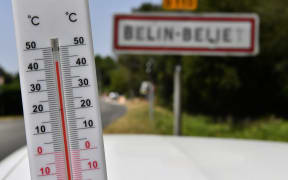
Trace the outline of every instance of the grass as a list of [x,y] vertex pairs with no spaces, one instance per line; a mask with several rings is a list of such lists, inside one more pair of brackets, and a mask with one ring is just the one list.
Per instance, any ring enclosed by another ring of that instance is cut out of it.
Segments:
[[129,134],[152,134],[157,132],[158,131],[154,128],[154,124],[153,122],[149,120],[148,115],[147,103],[144,102],[140,100],[136,99],[136,100],[129,101],[127,102],[127,106],[128,110],[125,116],[121,118],[117,121],[111,124],[111,125],[104,129],[104,132],[112,134],[117,133],[124,134],[122,133]]
[[[229,123],[214,123],[211,117],[200,115],[190,115],[183,113],[183,120],[182,131],[184,136],[192,136],[215,137],[235,138],[264,140],[281,141],[288,142],[288,122],[283,119],[272,117],[274,116],[262,118],[258,121],[254,123],[247,123],[240,127],[236,128]],[[148,111],[148,105],[146,101],[135,99],[127,103],[128,110],[127,114],[109,126],[104,131],[105,133],[114,134],[153,134],[172,135],[173,131],[173,112],[158,106],[155,107],[155,117],[153,121],[149,120]]]
[[20,116],[13,115],[15,116],[0,116],[0,121],[5,120],[19,120],[23,119],[23,116],[18,115]]
[[203,116],[194,116],[184,115],[187,117],[183,119],[183,135],[194,136],[219,137],[249,139],[265,140],[278,141],[283,141],[288,142],[288,122],[282,119],[278,119],[274,117],[268,117],[260,119],[258,122],[248,123],[244,124],[242,127],[234,128],[231,124],[227,123],[213,123],[211,119],[207,117]]

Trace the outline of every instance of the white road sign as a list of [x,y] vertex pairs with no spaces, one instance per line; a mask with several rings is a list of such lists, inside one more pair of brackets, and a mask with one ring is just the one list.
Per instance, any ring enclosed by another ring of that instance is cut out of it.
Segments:
[[114,32],[113,49],[116,54],[164,54],[187,55],[208,55],[231,56],[240,56],[257,55],[259,51],[259,19],[257,15],[253,14],[195,14],[191,15],[163,14],[157,14],[153,15],[149,14],[120,14],[114,16]]

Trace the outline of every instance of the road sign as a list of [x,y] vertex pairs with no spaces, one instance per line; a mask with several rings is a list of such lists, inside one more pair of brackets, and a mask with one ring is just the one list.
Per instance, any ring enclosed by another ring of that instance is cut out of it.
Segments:
[[88,0],[47,0],[43,1],[35,0],[13,0],[13,5],[17,44],[19,59],[19,66],[24,112],[26,134],[28,146],[31,179],[45,179],[49,180],[64,179],[70,180],[75,179],[89,179],[106,180],[106,173],[102,134],[102,127],[100,117],[95,67],[89,16]]
[[161,55],[165,54],[182,55],[203,55],[234,56],[240,56],[257,55],[259,51],[259,44],[258,40],[259,32],[259,19],[257,15],[253,14],[206,14],[182,15],[160,14],[120,14],[114,16],[114,39],[113,44],[114,52],[118,54],[157,54]]
[[198,0],[163,0],[163,8],[169,10],[195,10],[198,6]]

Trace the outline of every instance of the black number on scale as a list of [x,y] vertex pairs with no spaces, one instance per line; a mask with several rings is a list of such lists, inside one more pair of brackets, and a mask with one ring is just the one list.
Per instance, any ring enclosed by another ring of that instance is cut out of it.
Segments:
[[46,127],[44,126],[38,126],[35,128],[37,132],[37,134],[44,133],[46,132]]
[[80,88],[81,87],[90,85],[89,84],[89,80],[85,78],[86,79],[78,79],[79,83]]
[[85,127],[86,128],[90,127],[90,128],[94,126],[94,122],[91,120],[87,120],[89,121],[86,120],[84,121],[83,122],[83,123]]
[[75,37],[74,40],[74,44],[77,45],[83,45],[85,41],[84,42],[84,37]]
[[82,65],[86,65],[87,61],[86,58],[78,58],[76,62],[77,65],[81,66]]
[[30,41],[32,42],[26,42],[26,48],[27,50],[34,49],[37,47],[36,42],[34,41]]
[[33,84],[29,85],[31,86],[31,92],[36,92],[41,90],[41,84],[37,83],[39,84]]
[[39,64],[37,63],[30,63],[28,66],[28,70],[33,71],[40,69],[39,68]]
[[91,100],[89,99],[85,99],[87,100],[81,100],[81,107],[83,108],[92,106],[91,105]]
[[33,111],[34,113],[43,112],[44,108],[42,104],[38,105],[33,105]]

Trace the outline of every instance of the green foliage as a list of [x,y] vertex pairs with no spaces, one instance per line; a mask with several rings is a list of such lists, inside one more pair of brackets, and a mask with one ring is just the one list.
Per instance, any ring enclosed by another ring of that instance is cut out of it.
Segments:
[[157,12],[158,11],[163,11],[162,7],[161,5],[157,5],[149,3],[144,3],[138,8],[136,8],[131,11],[136,12],[142,12],[153,11]]
[[[235,128],[233,124],[229,122],[215,123],[212,117],[208,116],[198,115],[193,116],[188,114],[183,114],[183,120],[182,131],[184,136],[197,136],[208,137],[231,138],[252,139],[263,140],[278,141],[282,141],[287,142],[288,140],[287,134],[288,130],[288,123],[284,119],[280,119],[275,117],[271,117],[259,118],[257,122],[248,122],[244,123],[242,127]],[[156,108],[154,124],[155,124],[154,132],[159,134],[173,135],[173,116],[172,112],[166,110],[160,107]]]
[[11,79],[10,78],[10,83],[0,86],[0,100],[1,98],[0,105],[0,116],[7,115],[18,115],[22,114],[22,103],[21,96],[20,85],[18,76],[16,77],[12,76],[7,73],[7,77],[8,75]]
[[13,75],[12,75],[8,73],[1,67],[0,68],[0,76],[3,76],[5,79],[5,83],[9,83],[8,84],[12,82],[14,79]]
[[116,62],[112,59],[113,58],[107,57],[103,58],[99,56],[96,56],[95,59],[97,75],[98,80],[98,84],[101,90],[103,91],[107,91],[109,90],[108,88],[111,84],[111,79],[110,75],[111,73],[117,66]]
[[131,76],[129,70],[124,66],[119,66],[119,67],[111,72],[111,84],[110,89],[111,91],[115,91],[122,94],[127,94],[129,91],[129,83],[131,82],[130,79]]
[[[231,121],[215,123],[212,116],[200,115],[193,115],[184,113],[183,116],[182,132],[183,136],[217,137],[220,138],[230,138],[251,139],[264,140],[281,141],[288,142],[288,138],[287,134],[288,130],[288,122],[283,119],[270,116],[260,118],[255,123],[248,120],[245,121],[242,126],[235,127]],[[126,114],[121,118],[110,125],[105,129],[105,133],[122,134],[152,134],[173,135],[173,113],[169,109],[156,105],[154,113],[154,119],[152,122],[149,118],[149,112],[148,103],[144,101],[134,100],[132,101],[128,101],[127,106],[128,109]]]

